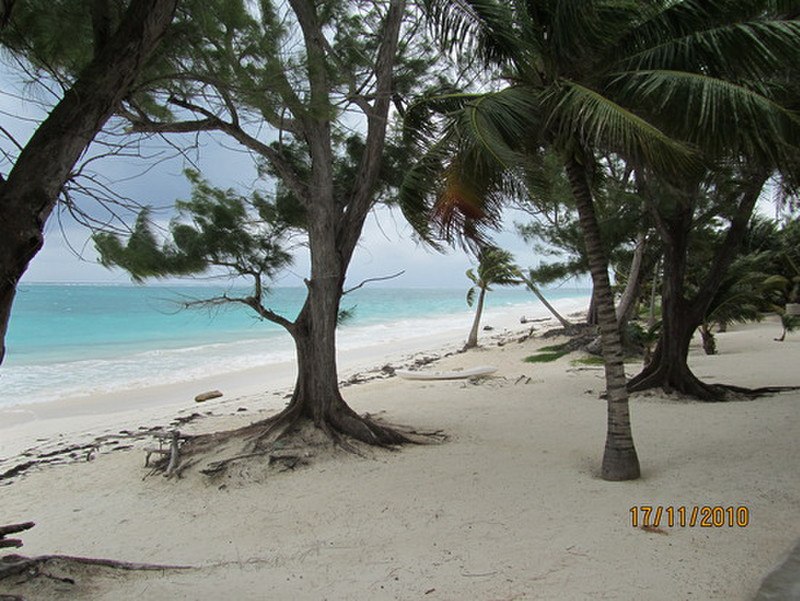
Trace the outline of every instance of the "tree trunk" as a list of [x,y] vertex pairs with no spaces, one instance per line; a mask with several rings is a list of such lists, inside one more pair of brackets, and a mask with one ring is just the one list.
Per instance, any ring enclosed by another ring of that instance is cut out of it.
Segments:
[[585,168],[572,157],[564,163],[576,203],[594,287],[594,297],[597,308],[597,315],[602,338],[605,369],[607,404],[607,434],[602,465],[602,477],[607,480],[630,480],[640,477],[640,467],[632,436],[622,346],[614,307],[613,294],[608,273],[608,263],[604,252],[592,196]]
[[366,145],[348,201],[344,204],[334,189],[334,155],[329,114],[331,103],[322,31],[315,4],[309,0],[290,0],[302,29],[309,62],[307,67],[312,107],[326,109],[311,112],[304,117],[304,131],[312,165],[307,198],[309,248],[311,265],[310,279],[306,281],[308,292],[304,306],[289,330],[296,344],[298,371],[296,385],[290,403],[274,422],[306,418],[335,439],[342,433],[369,444],[392,445],[411,442],[401,434],[358,415],[347,405],[339,391],[336,345],[336,329],[346,273],[369,210],[374,204],[374,195],[383,156],[393,68],[405,4],[404,0],[393,0],[388,8],[381,45],[375,66],[378,94],[370,110],[366,111],[368,126]]
[[90,63],[36,131],[20,154],[5,181],[0,178],[0,238],[3,242],[0,252],[0,364],[5,354],[5,337],[18,282],[27,269],[30,262],[42,247],[45,223],[55,207],[58,196],[80,157],[126,95],[173,18],[178,0],[132,0],[117,31]]
[[294,391],[290,403],[276,419],[292,421],[305,418],[335,439],[344,434],[366,443],[376,445],[395,445],[409,442],[407,438],[393,430],[379,425],[367,418],[359,416],[345,402],[339,390],[336,357],[336,323],[342,286],[337,286],[331,281],[309,282],[309,293],[305,304],[294,324],[292,332],[296,347],[298,373]]
[[693,308],[683,295],[683,286],[687,263],[689,238],[693,214],[693,203],[687,202],[675,208],[670,218],[662,217],[661,222],[669,235],[663,236],[665,249],[662,282],[662,318],[661,335],[651,360],[644,370],[629,382],[628,389],[632,392],[660,386],[669,394],[673,391],[709,400],[717,396],[713,389],[705,385],[696,378],[688,366],[688,355],[691,339],[701,319],[692,313]]
[[597,302],[596,289],[593,285],[592,295],[591,293],[589,308],[588,306],[586,317],[586,325],[598,325],[598,311]]
[[563,317],[548,301],[541,293],[538,287],[530,280],[526,279],[525,283],[529,290],[531,290],[538,299],[559,322],[563,328],[570,328],[573,324]]
[[617,318],[619,323],[620,331],[624,332],[633,311],[635,305],[635,301],[642,283],[644,270],[643,263],[646,245],[646,232],[640,232],[636,241],[636,246],[629,271],[626,287],[620,299],[616,312]]
[[476,307],[476,311],[472,327],[465,345],[463,349],[468,349],[475,348],[478,343],[478,338],[479,326],[484,305],[486,289],[482,287],[480,289],[478,300]]
[[660,266],[660,259],[658,259],[653,269],[653,278],[652,282],[647,325],[648,329],[653,328],[657,322],[656,315],[656,301],[658,289]]
[[717,354],[716,340],[713,332],[709,324],[703,323],[700,327],[703,348],[706,355],[713,355]]
[[694,333],[703,322],[706,312],[741,244],[746,232],[746,227],[767,177],[766,172],[747,173],[746,184],[736,202],[736,209],[724,241],[718,249],[700,288],[692,299],[684,297],[684,277],[688,261],[689,239],[693,225],[696,188],[685,193],[685,198],[678,199],[670,214],[663,213],[654,205],[650,208],[665,246],[662,291],[662,322],[661,337],[650,363],[627,384],[630,391],[638,391],[659,387],[668,392],[674,391],[708,401],[724,401],[724,387],[704,384],[692,372],[688,365],[689,346]]

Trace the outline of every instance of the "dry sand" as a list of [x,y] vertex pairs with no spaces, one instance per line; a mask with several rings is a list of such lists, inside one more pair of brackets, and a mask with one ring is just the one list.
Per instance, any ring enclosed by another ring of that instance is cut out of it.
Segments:
[[[602,371],[571,366],[575,353],[553,363],[531,364],[521,361],[538,347],[554,342],[536,337],[519,344],[514,340],[443,358],[431,367],[438,370],[492,364],[500,367],[494,377],[479,381],[417,382],[388,378],[345,388],[345,397],[355,409],[424,430],[440,429],[450,437],[445,444],[407,447],[398,452],[376,450],[363,458],[339,450],[313,458],[311,465],[281,474],[249,462],[218,481],[192,472],[179,481],[144,476],[142,440],[133,441],[133,449],[113,452],[111,443],[102,445],[94,460],[39,467],[0,488],[0,524],[34,520],[37,527],[23,534],[25,555],[65,554],[194,567],[142,573],[45,565],[55,575],[71,574],[75,584],[42,577],[20,585],[13,579],[0,580],[0,593],[24,595],[26,599],[148,599],[451,600],[572,599],[750,600],[764,577],[800,537],[800,391],[755,400],[704,405],[651,392],[631,399],[633,429],[643,471],[640,481],[608,483],[597,477],[605,433]],[[719,356],[705,357],[694,348],[691,364],[702,379],[747,386],[800,384],[800,336],[775,343],[776,322],[739,326],[718,337]],[[39,447],[86,440],[133,423],[154,425],[168,408],[150,406],[119,414],[24,420],[0,429],[4,450],[24,448],[39,432]],[[630,509],[644,505],[691,509],[696,506],[747,507],[749,522],[745,527],[668,526],[664,515],[658,532],[632,527]],[[182,426],[189,431],[208,431],[245,424],[282,406],[282,394],[266,393],[258,396],[208,402],[200,407],[215,414]],[[0,471],[20,460],[7,454]],[[77,436],[81,420],[92,435]],[[184,416],[199,407],[183,405]]]

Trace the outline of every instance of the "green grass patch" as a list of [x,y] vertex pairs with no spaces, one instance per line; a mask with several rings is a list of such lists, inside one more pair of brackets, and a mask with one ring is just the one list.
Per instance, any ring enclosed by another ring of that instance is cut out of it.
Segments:
[[569,343],[565,343],[554,345],[547,346],[537,349],[536,353],[552,353],[564,351],[568,344]]
[[530,363],[542,363],[554,361],[568,354],[570,352],[566,350],[543,352],[540,350],[534,355],[525,358],[524,361]]
[[571,361],[571,365],[576,366],[604,366],[604,360],[602,356],[588,354],[581,357],[575,359]]

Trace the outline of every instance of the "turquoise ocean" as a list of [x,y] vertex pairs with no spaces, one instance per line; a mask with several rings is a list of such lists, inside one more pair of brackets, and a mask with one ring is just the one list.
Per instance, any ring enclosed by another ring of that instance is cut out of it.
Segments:
[[[181,302],[210,297],[226,289],[210,285],[184,286],[61,284],[26,284],[19,287],[7,337],[7,356],[0,370],[0,406],[17,405],[181,381],[292,360],[295,354],[290,336],[277,325],[257,319],[247,307],[236,305],[212,309],[182,309]],[[339,348],[346,349],[382,344],[459,329],[467,333],[473,314],[465,301],[465,290],[381,288],[364,287],[346,295],[342,307],[352,310],[352,317],[339,327]],[[522,289],[499,288],[487,295],[487,316],[495,312],[509,312],[515,315],[542,316],[547,314],[532,294]],[[269,308],[293,320],[306,295],[303,288],[276,288],[270,298]],[[565,287],[545,291],[549,299],[588,298],[588,289]]]

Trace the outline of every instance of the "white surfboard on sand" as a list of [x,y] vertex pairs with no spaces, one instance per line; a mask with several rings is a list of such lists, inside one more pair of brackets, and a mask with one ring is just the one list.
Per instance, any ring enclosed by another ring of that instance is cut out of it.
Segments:
[[396,370],[395,372],[399,377],[410,380],[444,380],[461,379],[487,376],[497,371],[498,368],[494,366],[481,366],[473,368],[460,370],[444,371],[426,372],[403,370]]

